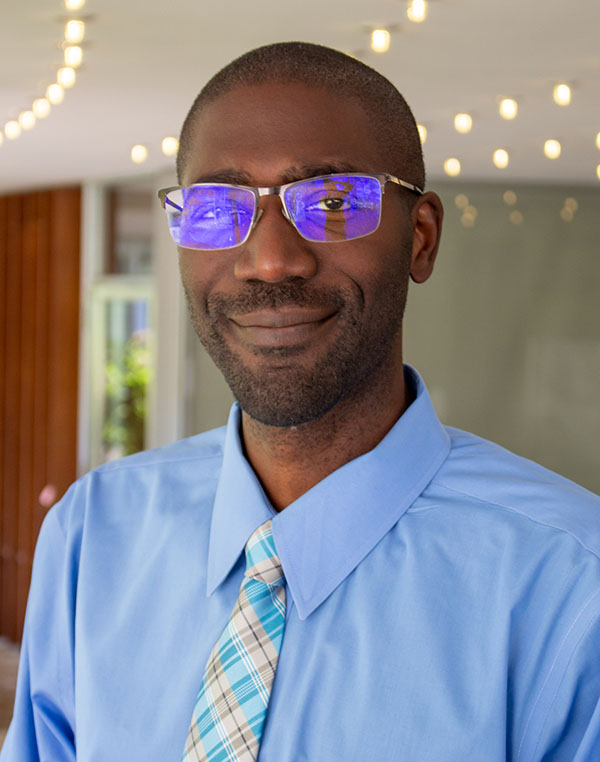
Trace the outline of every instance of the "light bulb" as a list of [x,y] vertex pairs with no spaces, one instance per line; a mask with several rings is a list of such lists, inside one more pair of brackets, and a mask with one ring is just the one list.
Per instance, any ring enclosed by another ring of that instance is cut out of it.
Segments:
[[64,4],[66,9],[72,11],[76,11],[81,9],[85,4],[85,0],[64,0]]
[[493,162],[496,167],[500,169],[503,169],[507,167],[509,162],[509,157],[508,152],[504,149],[496,149],[493,154]]
[[457,113],[454,119],[454,124],[455,128],[459,133],[464,134],[468,133],[472,128],[472,117],[467,113]]
[[164,155],[169,156],[173,156],[177,153],[179,145],[177,138],[169,136],[163,139],[161,143],[161,149]]
[[65,41],[71,44],[78,44],[84,39],[85,33],[85,24],[82,20],[72,19],[67,22],[65,28]]
[[569,207],[563,207],[563,209],[561,209],[560,214],[561,218],[566,222],[570,222],[573,220],[574,216],[574,212],[573,210],[568,208]]
[[417,23],[421,23],[426,19],[427,13],[427,5],[426,0],[410,0],[407,9],[407,16],[410,21]]
[[464,194],[458,194],[454,199],[456,207],[463,210],[469,205],[469,201],[468,197]]
[[32,110],[27,110],[19,113],[18,121],[20,125],[23,130],[29,130],[33,128],[35,124],[36,118]]
[[4,140],[4,138],[2,132],[0,132],[0,146],[1,146]]
[[454,177],[458,176],[461,171],[461,166],[460,161],[456,158],[452,157],[444,160],[444,170],[449,176]]
[[377,29],[374,29],[371,34],[371,47],[374,52],[382,53],[387,52],[390,46],[390,32],[386,29],[381,28]]
[[71,45],[64,48],[64,60],[65,66],[69,67],[76,68],[81,65],[83,54],[82,48],[76,45]]
[[148,155],[148,151],[145,145],[137,144],[132,147],[130,154],[132,161],[137,164],[141,164],[147,159]]
[[57,82],[64,88],[68,88],[72,87],[75,83],[76,79],[76,74],[75,70],[71,67],[61,67],[57,73]]
[[598,164],[596,168],[596,171],[597,177],[600,181],[600,164]]
[[51,108],[50,103],[47,98],[38,98],[33,102],[32,106],[32,110],[37,119],[42,119],[47,117],[50,112]]
[[544,153],[548,159],[555,159],[559,157],[561,153],[561,145],[559,141],[554,139],[550,139],[545,141],[544,146]]
[[506,205],[511,206],[517,203],[517,197],[515,192],[511,190],[506,190],[503,195],[503,200]]
[[563,84],[558,84],[554,87],[553,94],[554,101],[559,105],[565,106],[570,104],[571,100],[571,91],[570,87],[566,84],[562,83]]
[[599,150],[600,148],[600,132],[598,132],[596,136],[596,146]]
[[509,98],[505,98],[501,100],[499,107],[499,112],[502,118],[509,120],[513,119],[517,116],[518,110],[518,105],[515,99]]
[[21,128],[18,122],[19,121],[11,120],[5,124],[4,129],[4,133],[7,139],[12,140],[16,139],[20,136],[21,132]]
[[64,99],[64,91],[61,85],[57,83],[50,85],[47,89],[46,96],[50,103],[54,105],[60,104]]
[[423,145],[426,143],[428,134],[427,129],[423,124],[417,124],[417,127],[421,144]]
[[519,225],[523,223],[524,218],[522,213],[518,210],[514,210],[510,212],[509,219],[511,223],[515,225]]
[[576,199],[572,197],[567,197],[564,202],[564,207],[571,210],[571,211],[576,212],[578,209],[578,203]]

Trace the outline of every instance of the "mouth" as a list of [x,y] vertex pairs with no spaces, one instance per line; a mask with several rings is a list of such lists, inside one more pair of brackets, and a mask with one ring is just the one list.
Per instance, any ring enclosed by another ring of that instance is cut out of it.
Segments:
[[231,316],[230,320],[236,332],[244,342],[256,346],[274,346],[279,347],[300,344],[310,339],[325,326],[330,323],[337,313],[337,310],[317,308],[307,308],[291,307],[285,308],[263,310]]

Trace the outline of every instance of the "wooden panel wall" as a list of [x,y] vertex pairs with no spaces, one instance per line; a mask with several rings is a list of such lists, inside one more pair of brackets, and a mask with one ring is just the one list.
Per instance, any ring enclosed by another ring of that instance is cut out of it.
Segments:
[[63,493],[76,476],[76,457],[81,199],[79,187],[0,197],[0,633],[15,641],[21,637],[34,548],[41,523],[48,509]]

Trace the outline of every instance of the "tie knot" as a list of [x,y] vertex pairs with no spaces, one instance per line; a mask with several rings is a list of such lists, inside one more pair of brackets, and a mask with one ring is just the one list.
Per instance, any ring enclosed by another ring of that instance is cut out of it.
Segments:
[[280,560],[277,554],[272,534],[271,521],[270,519],[256,529],[250,537],[245,547],[246,561],[246,569],[245,576],[261,581],[269,585],[284,584],[284,577]]

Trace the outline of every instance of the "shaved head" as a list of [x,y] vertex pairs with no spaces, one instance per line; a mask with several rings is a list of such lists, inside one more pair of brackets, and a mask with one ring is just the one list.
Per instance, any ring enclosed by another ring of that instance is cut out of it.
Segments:
[[190,155],[196,118],[201,109],[221,96],[237,88],[270,82],[299,83],[356,99],[372,121],[372,133],[387,164],[379,170],[393,173],[424,189],[425,175],[421,145],[415,120],[408,104],[392,83],[372,68],[352,57],[327,47],[304,42],[285,42],[264,46],[253,50],[234,60],[212,77],[196,98],[183,124],[177,161],[177,172],[180,183]]

